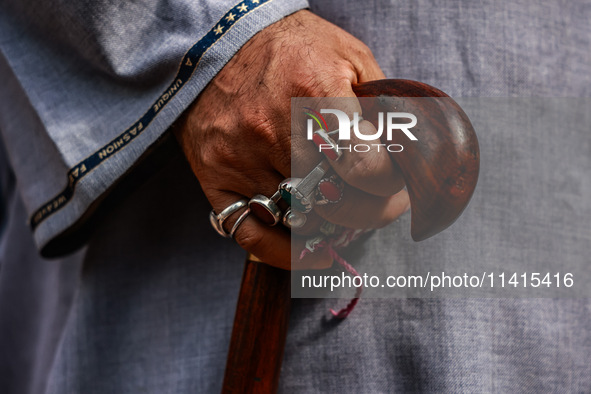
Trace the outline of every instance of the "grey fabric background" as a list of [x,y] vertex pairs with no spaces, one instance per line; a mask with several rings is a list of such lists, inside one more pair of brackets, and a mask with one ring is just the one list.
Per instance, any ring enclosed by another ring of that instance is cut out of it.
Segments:
[[[17,185],[27,183],[14,163],[20,157],[8,147],[11,167],[3,163],[3,180],[14,170],[17,187],[3,184],[4,201],[13,204],[2,228],[0,320],[0,384],[12,393],[56,393],[219,392],[242,266],[243,252],[230,242],[217,238],[207,223],[208,205],[178,151],[150,179],[103,218],[85,249],[63,261],[47,261],[37,258],[24,223],[26,194]],[[374,300],[364,299],[346,321],[336,322],[327,313],[337,300],[294,300],[280,388],[285,393],[341,392],[346,393],[411,392],[591,392],[591,313],[588,299],[536,299]],[[421,1],[311,2],[312,10],[358,36],[371,47],[388,77],[417,79],[441,88],[452,96],[557,96],[590,97],[591,31],[591,3],[558,1]],[[495,157],[518,155],[528,167],[511,174],[515,186],[542,182],[549,194],[557,188],[577,191],[583,199],[589,199],[590,132],[556,134],[581,147],[583,155],[574,159],[532,154],[529,143],[514,138],[516,130],[503,128],[479,135],[482,156],[491,158],[481,170],[481,177],[495,179],[508,171],[505,162]],[[531,204],[531,196],[518,188],[499,193],[480,191],[459,224],[483,229],[501,223],[486,212],[504,212],[508,199],[513,204]],[[458,226],[449,228],[445,248],[454,248],[454,255],[435,247],[424,252],[447,258],[470,258],[484,245],[454,243]],[[569,175],[561,186],[539,172],[556,159]],[[520,248],[520,237],[510,237],[482,257],[493,262],[504,258],[505,247]],[[23,325],[15,334],[15,318],[6,314],[22,298],[35,305],[19,308]],[[34,312],[44,301],[62,305],[47,318]],[[576,228],[564,230],[589,233],[589,211],[582,212]],[[544,250],[525,244],[523,258],[538,259]],[[558,217],[568,208],[560,204],[548,206],[547,218]],[[401,251],[408,245],[404,237],[390,238]],[[562,258],[568,262],[580,257],[565,248]],[[21,283],[9,297],[5,283]],[[530,230],[543,232],[553,224],[547,222]],[[44,329],[22,335],[25,328],[36,325]],[[553,141],[542,140],[537,142],[547,150]],[[41,283],[25,285],[34,274]],[[82,265],[78,281],[70,279]],[[2,94],[3,109],[9,99]],[[401,227],[391,229],[395,236]]]

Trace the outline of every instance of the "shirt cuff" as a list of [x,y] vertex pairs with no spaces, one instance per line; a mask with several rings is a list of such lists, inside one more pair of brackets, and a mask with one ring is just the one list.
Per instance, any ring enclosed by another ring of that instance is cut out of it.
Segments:
[[104,197],[112,187],[160,138],[169,127],[192,102],[208,83],[246,42],[260,30],[288,15],[309,6],[306,1],[270,0],[251,0],[238,3],[224,14],[201,39],[192,45],[178,63],[178,71],[166,87],[151,94],[143,113],[136,113],[137,120],[123,129],[111,139],[91,151],[86,150],[82,159],[67,164],[67,174],[63,174],[62,186],[44,187],[42,195],[32,189],[24,192],[28,199],[25,203],[29,208],[30,222],[36,243],[44,256],[52,257],[69,251],[69,247],[58,244],[80,238],[71,236],[72,231],[88,216],[88,210]]

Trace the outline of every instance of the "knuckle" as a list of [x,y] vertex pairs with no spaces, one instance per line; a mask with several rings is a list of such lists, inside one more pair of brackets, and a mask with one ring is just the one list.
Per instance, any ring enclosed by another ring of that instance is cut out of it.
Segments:
[[237,229],[236,236],[236,241],[240,247],[248,251],[254,251],[258,249],[263,241],[263,235],[254,228],[245,226],[241,226],[241,227]]
[[290,120],[278,113],[277,115],[272,117],[268,116],[259,116],[250,120],[248,126],[252,132],[253,138],[247,142],[259,146],[263,146],[266,151],[270,162],[280,169],[289,169],[291,165],[291,132],[288,126]]
[[244,158],[228,139],[222,138],[213,146],[204,146],[201,161],[207,168],[234,168],[238,166],[243,162]]
[[368,46],[363,43],[361,43],[359,50],[360,54],[365,57],[366,57],[369,59],[374,59],[374,55],[372,51]]
[[242,118],[240,130],[246,130],[243,137],[243,142],[260,144],[262,143],[267,146],[276,144],[278,139],[275,123],[270,116],[268,116],[260,110],[255,110]]
[[344,171],[343,178],[349,183],[356,183],[364,178],[368,178],[374,176],[380,176],[377,173],[377,160],[370,155],[366,155],[360,157],[353,160],[346,166]]
[[359,55],[366,56],[373,58],[373,54],[370,48],[362,41],[356,37],[352,36],[351,35],[351,39],[348,44],[349,48],[355,53]]
[[307,73],[301,77],[293,93],[293,97],[326,97],[337,96],[343,92],[351,89],[351,81],[355,80],[355,70],[351,63],[345,59],[341,58],[336,58],[329,62],[322,65],[315,64],[313,69],[320,71],[311,74]]

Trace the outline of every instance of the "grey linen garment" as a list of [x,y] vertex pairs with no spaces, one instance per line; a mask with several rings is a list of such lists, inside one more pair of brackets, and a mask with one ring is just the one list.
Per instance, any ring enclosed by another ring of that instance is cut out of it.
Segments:
[[[0,17],[0,73],[4,81],[0,97],[0,126],[4,148],[0,161],[3,213],[0,236],[0,387],[6,393],[152,393],[219,392],[244,254],[236,245],[218,238],[206,220],[210,208],[177,147],[163,132],[239,47],[259,29],[305,5],[276,0],[247,15],[216,42],[193,76],[142,133],[77,183],[73,200],[39,224],[33,236],[24,223],[41,205],[63,190],[68,170],[107,144],[144,114],[172,82],[186,51],[219,23],[233,4],[224,2],[144,5],[102,3],[5,5]],[[281,392],[584,392],[591,391],[591,319],[588,299],[455,299],[363,300],[346,321],[334,322],[326,313],[338,300],[294,300],[281,383]],[[310,1],[311,10],[354,34],[370,46],[387,77],[415,79],[437,86],[453,96],[591,96],[591,4],[587,1],[559,2],[501,1],[391,2]],[[591,134],[561,133],[565,143],[555,146],[555,156],[534,155],[527,139],[516,138],[511,128],[498,128],[479,135],[483,163],[479,188],[463,218],[433,242],[424,244],[422,253],[440,259],[471,259],[489,242],[497,242],[482,259],[501,261],[507,250],[522,250],[523,258],[544,260],[547,250],[561,250],[564,261],[589,265]],[[532,206],[527,186],[543,186],[539,200],[557,202],[543,205],[545,218],[560,218],[574,209],[581,219],[570,224],[559,221],[537,226],[525,238],[509,237],[514,223],[531,224],[535,210],[506,208]],[[402,252],[408,247],[408,237],[400,236],[410,220],[407,214],[393,227],[368,240],[369,246],[386,236]],[[560,186],[552,182],[559,177],[546,162],[555,160],[569,174]],[[562,234],[582,234],[574,248],[561,248]],[[92,220],[82,216],[100,196],[106,209],[98,208]],[[484,234],[471,243],[461,243],[466,227]],[[84,245],[75,254],[65,254],[63,243]],[[531,171],[510,171],[524,156]],[[61,257],[49,261],[38,257],[37,248]],[[91,222],[92,233],[78,223]],[[569,195],[553,193],[558,186]],[[570,208],[565,201],[578,196]],[[414,256],[402,253],[409,264]]]

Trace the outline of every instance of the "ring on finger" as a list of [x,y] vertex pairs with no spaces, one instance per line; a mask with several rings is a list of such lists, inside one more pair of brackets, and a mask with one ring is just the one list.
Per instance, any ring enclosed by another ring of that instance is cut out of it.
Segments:
[[315,199],[316,188],[321,179],[325,176],[326,172],[331,168],[329,163],[327,160],[323,160],[315,167],[303,178],[289,178],[281,182],[279,189],[282,198],[288,202],[293,209],[303,213],[307,213],[311,211],[314,205]]
[[340,202],[343,196],[344,184],[341,178],[336,175],[331,175],[330,177],[326,177],[320,180],[317,187],[316,205],[321,205],[332,204]]
[[209,220],[210,218],[210,223],[216,232],[222,236],[228,238],[232,237],[231,233],[227,232],[223,226],[225,221],[231,216],[235,213],[243,208],[247,207],[248,203],[246,199],[241,199],[241,200],[234,202],[224,209],[217,215],[213,209],[210,213]]
[[233,239],[236,232],[239,227],[246,218],[250,213],[250,208],[247,208],[239,217],[235,223],[234,224],[229,234],[231,235],[229,236]]
[[281,196],[278,190],[271,198],[269,198],[261,194],[255,195],[248,203],[249,210],[262,222],[270,226],[274,226],[280,221],[283,214],[276,203]]
[[289,208],[283,216],[282,221],[283,225],[291,229],[297,229],[303,227],[307,221],[307,217],[306,214]]

